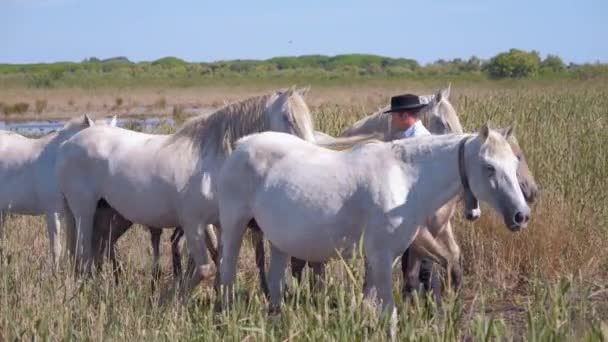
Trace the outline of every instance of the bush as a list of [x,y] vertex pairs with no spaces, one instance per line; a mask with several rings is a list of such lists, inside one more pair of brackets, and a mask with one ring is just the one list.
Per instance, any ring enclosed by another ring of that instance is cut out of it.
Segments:
[[493,78],[519,78],[532,76],[538,73],[540,62],[540,58],[537,52],[528,52],[516,49],[512,49],[508,52],[501,53],[492,58],[485,68],[489,76]]
[[27,83],[29,87],[38,88],[49,88],[53,87],[53,82],[52,78],[50,74],[45,72],[46,73],[38,73],[33,75],[28,78]]
[[159,108],[165,108],[167,104],[166,98],[165,97],[161,97],[155,101],[154,106],[154,107]]
[[5,115],[18,114],[22,114],[28,111],[29,107],[29,104],[24,102],[19,102],[12,105],[12,106],[5,104],[0,104],[0,106]]
[[37,114],[41,114],[46,108],[48,103],[46,99],[37,99],[35,102],[35,111]]
[[181,105],[175,105],[173,108],[172,115],[175,125],[179,126],[185,122],[187,118],[187,115],[183,106]]
[[556,55],[554,55],[548,54],[545,59],[541,62],[540,67],[542,71],[548,71],[556,73],[561,72],[565,70],[565,65],[560,57]]

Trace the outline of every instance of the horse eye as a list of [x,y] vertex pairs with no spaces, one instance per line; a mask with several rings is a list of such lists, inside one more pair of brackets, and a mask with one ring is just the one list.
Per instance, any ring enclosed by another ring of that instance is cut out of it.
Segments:
[[494,167],[491,165],[486,165],[486,169],[489,175],[492,176],[494,175],[496,171]]

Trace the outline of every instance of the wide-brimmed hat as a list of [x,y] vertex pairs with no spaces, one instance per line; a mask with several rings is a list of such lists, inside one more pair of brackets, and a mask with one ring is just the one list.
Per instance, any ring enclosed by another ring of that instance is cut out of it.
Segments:
[[421,103],[419,96],[411,94],[402,94],[404,95],[399,95],[391,97],[391,108],[384,113],[400,112],[410,110],[414,110],[422,108],[426,106],[426,103]]

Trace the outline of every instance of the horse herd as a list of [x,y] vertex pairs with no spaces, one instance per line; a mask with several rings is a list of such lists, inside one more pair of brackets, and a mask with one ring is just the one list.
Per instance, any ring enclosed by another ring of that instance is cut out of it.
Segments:
[[[92,121],[87,115],[72,119],[62,129],[35,140],[10,132],[0,132],[0,242],[4,242],[4,225],[7,212],[28,215],[45,215],[53,268],[69,255],[78,272],[91,272],[93,266],[100,267],[107,254],[118,274],[119,268],[114,251],[116,240],[136,222],[150,229],[155,261],[154,274],[159,275],[160,236],[164,227],[175,228],[172,243],[175,276],[182,275],[178,241],[184,234],[193,267],[186,287],[191,289],[215,272],[206,249],[220,272],[215,281],[221,303],[230,303],[236,271],[236,262],[246,227],[251,227],[262,290],[269,299],[271,312],[280,309],[285,268],[290,258],[294,275],[299,278],[305,263],[309,263],[317,275],[323,274],[323,263],[338,255],[348,255],[361,241],[365,262],[364,296],[376,295],[385,309],[393,309],[392,262],[401,255],[405,294],[419,288],[425,260],[433,260],[447,269],[448,283],[457,288],[461,281],[460,251],[450,222],[460,198],[464,198],[465,216],[471,220],[480,216],[478,199],[489,204],[503,217],[505,225],[514,232],[527,225],[537,186],[510,128],[494,130],[485,125],[475,134],[464,133],[457,114],[449,100],[450,87],[420,98],[427,104],[420,117],[433,136],[395,140],[400,134],[391,128],[390,115],[381,110],[349,126],[338,138],[314,130],[312,116],[304,99],[307,90],[291,87],[230,104],[209,115],[194,117],[183,124],[173,135],[145,134],[117,127],[115,116],[109,123]],[[265,269],[264,239],[269,242],[271,251],[269,270]],[[429,279],[423,277],[424,288],[430,288]],[[213,244],[217,233],[217,250]]]

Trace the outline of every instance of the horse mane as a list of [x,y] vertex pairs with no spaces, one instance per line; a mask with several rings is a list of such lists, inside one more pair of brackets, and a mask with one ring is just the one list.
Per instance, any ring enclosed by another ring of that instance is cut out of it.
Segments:
[[378,132],[378,127],[384,125],[388,127],[390,119],[390,114],[383,112],[389,109],[389,106],[386,106],[379,109],[372,114],[364,117],[357,121],[350,127],[344,130],[339,136],[351,136],[361,128],[367,126],[367,130],[363,130],[363,133],[368,133],[368,131]]
[[79,130],[88,127],[88,125],[85,121],[84,116],[78,116],[68,119],[62,127],[51,131],[38,137],[37,140],[41,141],[54,139],[58,135],[64,132],[71,130]]
[[[209,115],[200,115],[186,121],[169,140],[168,143],[183,142],[190,146],[195,154],[205,150],[215,153],[228,154],[232,152],[236,141],[240,138],[250,134],[265,131],[270,129],[270,121],[265,116],[268,106],[268,101],[281,92],[273,92],[269,94],[252,97],[235,103],[228,104]],[[296,130],[302,128],[302,119],[307,117],[310,121],[310,111],[300,96],[289,96],[287,102],[289,108],[290,120],[296,122]]]
[[346,150],[355,149],[366,144],[379,143],[383,142],[384,135],[377,133],[373,133],[371,134],[366,134],[356,135],[345,137],[335,138],[333,142],[323,143],[317,142],[317,145],[324,148],[337,151],[342,151]]
[[466,137],[475,137],[479,134],[473,133],[460,134],[454,133],[447,133],[449,134],[423,136],[404,139],[399,139],[389,142],[392,152],[399,158],[405,161],[411,162],[416,160],[415,155],[423,156],[428,153],[418,153],[424,151],[428,151],[431,146],[442,144],[450,144],[455,143]]
[[[464,132],[462,125],[456,111],[450,102],[446,99],[442,97],[441,101],[438,105],[444,107],[444,109],[440,111],[442,118],[449,128],[451,132],[460,134]],[[423,115],[423,119],[430,120],[430,115]],[[422,123],[426,125],[425,121]],[[438,96],[436,95],[430,95],[433,96]]]
[[84,126],[88,126],[86,123],[84,116],[80,115],[80,116],[73,117],[66,122],[63,127],[55,131],[59,131],[66,130],[76,128],[83,128]]
[[[381,126],[387,127],[388,131],[387,134],[392,134],[390,127],[390,123],[391,117],[390,113],[384,113],[391,107],[387,105],[379,109],[372,114],[364,117],[342,132],[341,136],[351,136],[354,132],[365,133],[371,133],[370,130],[373,131],[378,132]],[[456,111],[447,98],[441,97],[439,105],[443,107],[440,111],[443,120],[449,127],[452,133],[464,133],[463,129]],[[433,118],[430,111],[424,109],[420,114],[421,121],[427,128],[431,127],[431,121]],[[420,98],[421,102],[427,104],[435,100],[438,94],[430,94],[428,95],[421,95]],[[361,128],[367,126],[368,129],[360,131]]]

